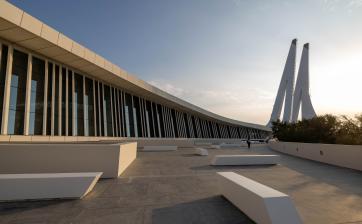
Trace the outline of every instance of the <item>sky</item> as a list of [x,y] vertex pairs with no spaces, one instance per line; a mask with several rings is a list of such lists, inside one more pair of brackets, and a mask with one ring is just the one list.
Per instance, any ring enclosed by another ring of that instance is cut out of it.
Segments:
[[292,38],[298,38],[297,63],[298,68],[303,43],[310,43],[310,90],[312,102],[318,115],[327,113],[353,116],[362,112],[362,0],[264,0],[93,0],[27,0],[9,0],[14,4],[76,41],[106,58],[132,74],[178,97],[203,108],[226,117],[253,123],[266,124],[269,119]]

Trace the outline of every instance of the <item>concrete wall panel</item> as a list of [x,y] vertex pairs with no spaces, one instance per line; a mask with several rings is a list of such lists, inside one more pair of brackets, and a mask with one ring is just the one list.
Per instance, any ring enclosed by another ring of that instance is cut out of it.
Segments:
[[42,22],[35,18],[25,12],[24,11],[22,18],[20,26],[26,30],[35,34],[36,35],[40,36],[42,29]]
[[14,24],[18,26],[20,25],[23,13],[24,12],[15,6],[7,2],[2,0],[1,2],[0,0],[0,17],[1,17]]
[[354,169],[362,171],[362,164],[361,160],[362,156],[362,145],[349,145],[327,144],[298,143],[290,142],[269,142],[268,146],[272,149],[280,152],[299,157],[321,162],[338,166]]
[[49,26],[45,24],[43,24],[40,36],[50,42],[56,45],[57,45],[58,42],[59,32]]
[[69,38],[63,34],[61,33],[60,33],[58,38],[58,42],[57,45],[61,47],[70,52],[71,52],[72,46],[73,41]]

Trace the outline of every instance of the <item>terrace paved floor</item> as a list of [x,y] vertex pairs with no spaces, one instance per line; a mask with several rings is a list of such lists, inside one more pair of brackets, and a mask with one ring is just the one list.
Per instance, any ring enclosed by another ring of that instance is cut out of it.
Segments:
[[188,223],[199,224],[205,223],[209,224],[218,223],[237,224],[254,223],[220,195],[217,187],[215,171],[233,171],[276,189],[291,196],[304,222],[308,224],[321,223],[331,224],[354,223],[362,223],[362,173],[360,172],[301,159],[281,154],[282,158],[281,165],[273,166],[251,166],[213,167],[209,165],[213,155],[222,154],[280,154],[269,150],[266,146],[254,146],[250,152],[247,148],[231,149],[209,149],[210,156],[206,157],[195,156],[193,148],[184,148],[174,152],[140,152],[136,160],[119,179],[111,179],[101,180],[92,192],[82,200],[56,200],[36,202],[24,202],[0,203],[0,223],[103,223],[107,224],[116,223],[125,224],[129,223],[184,224]]

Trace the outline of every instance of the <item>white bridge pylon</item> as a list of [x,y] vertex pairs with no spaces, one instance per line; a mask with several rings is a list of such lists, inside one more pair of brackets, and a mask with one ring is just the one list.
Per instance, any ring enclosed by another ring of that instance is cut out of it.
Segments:
[[277,96],[274,104],[270,120],[267,126],[272,126],[272,122],[280,119],[281,111],[284,104],[284,112],[283,116],[282,121],[287,122],[296,122],[298,119],[300,108],[302,106],[302,119],[308,119],[312,118],[316,116],[316,114],[311,101],[309,90],[309,45],[308,43],[303,46],[303,50],[299,67],[297,81],[294,89],[295,71],[296,55],[297,39],[294,39],[291,44],[281,80],[278,90]]

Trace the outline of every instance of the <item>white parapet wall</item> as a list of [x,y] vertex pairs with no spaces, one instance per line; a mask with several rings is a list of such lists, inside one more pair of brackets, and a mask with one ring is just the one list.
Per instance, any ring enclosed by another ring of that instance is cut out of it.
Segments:
[[232,172],[218,172],[219,180],[219,189],[221,194],[255,222],[259,224],[301,224],[302,222],[298,213],[292,201],[288,195],[245,177]]
[[95,173],[60,173],[38,174],[0,174],[0,201],[27,200],[54,199],[57,198],[82,198],[91,191],[102,174],[100,171]]
[[48,173],[99,172],[103,172],[102,178],[115,178],[122,174],[127,167],[135,160],[137,152],[137,143],[131,141],[130,143],[112,144],[0,144],[0,174],[7,174],[34,173]]
[[285,142],[278,142],[272,141],[267,145],[273,150],[295,156],[325,163],[342,167],[344,167],[362,171],[362,145],[349,145],[329,144],[307,143]]
[[230,165],[271,165],[278,164],[280,161],[280,156],[278,155],[216,155],[211,162],[212,165],[216,166],[221,165],[221,166]]

